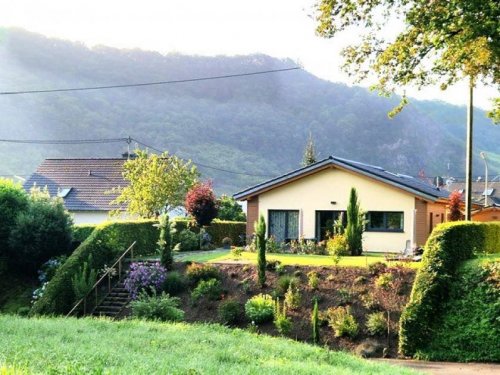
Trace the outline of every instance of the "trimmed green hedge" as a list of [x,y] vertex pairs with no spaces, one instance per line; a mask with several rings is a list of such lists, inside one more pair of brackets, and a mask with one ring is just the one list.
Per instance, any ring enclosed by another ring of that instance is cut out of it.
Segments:
[[[211,225],[207,227],[207,231],[212,238],[212,243],[217,246],[222,246],[222,240],[226,237],[232,238],[232,243],[236,245],[240,243],[240,234],[245,238],[246,232],[246,222],[222,221],[214,220]],[[189,219],[174,219],[176,227],[178,233],[184,229],[188,228],[195,233],[199,233],[200,228],[189,226]],[[174,236],[174,245],[178,242],[175,234]]]
[[400,320],[399,349],[402,354],[412,357],[418,349],[425,347],[432,337],[434,330],[433,322],[437,321],[442,311],[443,304],[447,301],[450,287],[459,266],[463,261],[470,259],[478,252],[486,252],[490,253],[499,252],[500,223],[454,222],[441,224],[434,229],[426,244],[421,267],[416,276],[409,302],[402,314]]
[[153,226],[155,220],[143,220],[139,221],[129,221],[109,222],[98,225],[88,238],[81,244],[58,270],[47,286],[43,295],[33,306],[30,314],[66,314],[76,302],[71,283],[71,279],[80,269],[83,263],[92,255],[92,262],[90,266],[94,269],[101,269],[105,264],[109,265],[135,241],[137,241],[134,251],[134,256],[141,255],[149,255],[155,253],[159,234],[157,228]]
[[73,240],[76,242],[81,243],[87,239],[92,233],[94,229],[99,225],[95,224],[81,224],[79,225],[74,225],[73,228]]

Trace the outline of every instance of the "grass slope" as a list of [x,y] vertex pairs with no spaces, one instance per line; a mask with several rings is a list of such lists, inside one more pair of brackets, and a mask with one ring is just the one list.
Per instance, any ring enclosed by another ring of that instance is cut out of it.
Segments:
[[386,374],[416,374],[410,370],[366,361],[344,353],[328,351],[321,348],[284,339],[252,334],[241,330],[234,330],[216,325],[166,324],[131,320],[115,322],[93,319],[37,318],[29,319],[5,315],[0,317],[0,361],[9,366],[25,369],[29,372],[59,374],[208,374]]
[[[244,251],[239,258],[235,258],[229,250],[214,250],[216,251],[204,252],[177,253],[175,256],[175,261],[186,261],[214,263],[238,260],[239,261],[257,264],[257,253],[248,252]],[[266,254],[267,261],[278,260],[285,265],[325,266],[334,266],[333,257],[324,255],[298,254]],[[360,256],[343,256],[337,266],[352,267],[366,267],[370,264],[381,262],[387,263],[383,254],[367,253]],[[413,268],[419,268],[420,262],[407,262],[403,263],[397,263]],[[390,262],[389,265],[396,265],[396,262]]]
[[464,262],[459,271],[456,281],[451,285],[450,298],[443,309],[445,313],[429,345],[424,349],[417,353],[417,357],[422,359],[466,362],[473,361],[500,362],[500,347],[499,343],[500,331],[500,291],[498,287],[500,280],[500,268],[490,273],[485,273],[482,268],[486,264],[495,264],[499,267],[500,253],[490,255]]

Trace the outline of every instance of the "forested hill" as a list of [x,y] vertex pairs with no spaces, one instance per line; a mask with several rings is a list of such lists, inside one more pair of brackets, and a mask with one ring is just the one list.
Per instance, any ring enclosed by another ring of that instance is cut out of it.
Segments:
[[[427,175],[445,174],[449,163],[451,174],[464,176],[465,109],[440,102],[414,102],[392,121],[387,118],[387,113],[397,101],[378,97],[364,89],[324,81],[305,71],[300,70],[266,75],[147,87],[75,92],[0,96],[0,138],[39,139],[110,138],[131,136],[154,147],[164,149],[202,164],[253,175],[277,175],[299,166],[308,134],[312,132],[321,158],[331,154],[382,166],[391,170],[416,176],[423,169]],[[3,29],[0,34],[0,91],[44,89],[173,80],[265,70],[296,66],[293,60],[280,60],[263,55],[202,57],[171,54],[166,56],[155,52],[98,47],[90,49],[81,44],[48,38],[16,29]],[[62,146],[16,145],[0,143],[0,174],[30,174],[45,157],[115,157],[125,150],[125,144]],[[475,150],[489,152],[491,174],[500,173],[500,127],[492,125],[481,111],[476,114]],[[205,178],[212,178],[219,193],[231,193],[267,178],[231,173],[200,167]],[[482,174],[483,162],[476,156],[474,174]]]

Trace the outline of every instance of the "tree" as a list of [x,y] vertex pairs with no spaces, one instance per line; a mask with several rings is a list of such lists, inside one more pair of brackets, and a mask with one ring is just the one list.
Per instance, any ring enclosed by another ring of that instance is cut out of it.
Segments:
[[186,195],[185,202],[185,208],[190,215],[194,217],[199,227],[210,225],[211,221],[217,216],[218,210],[217,201],[213,191],[211,182],[207,182],[203,183],[197,183],[190,189]]
[[254,227],[256,238],[256,245],[258,253],[258,281],[261,287],[265,287],[266,277],[266,253],[265,255],[266,247],[266,240],[265,236],[266,230],[266,225],[265,220],[263,215],[261,214],[258,221],[254,223]]
[[11,231],[9,237],[10,253],[10,259],[19,270],[30,272],[34,272],[45,262],[53,257],[68,253],[71,249],[72,235],[72,219],[70,214],[66,211],[61,198],[51,198],[48,193],[47,189],[42,190],[38,188],[34,188],[31,192],[26,210],[18,214],[16,218],[15,225]]
[[310,133],[309,132],[309,137],[306,146],[303,157],[302,166],[305,167],[309,165],[313,164],[317,162],[316,156],[316,152],[314,142],[312,138],[312,134]]
[[347,240],[349,252],[353,255],[362,255],[362,237],[364,230],[364,214],[361,212],[358,200],[357,192],[355,188],[351,188],[348,206],[347,209],[347,225],[345,229],[345,235]]
[[166,213],[159,216],[159,222],[157,226],[160,230],[159,240],[158,242],[160,253],[160,261],[163,266],[168,270],[172,269],[173,262],[172,245],[172,239],[170,223],[168,214]]
[[233,198],[226,195],[222,195],[218,200],[218,206],[219,210],[218,211],[217,218],[221,220],[236,221],[246,221],[246,216],[240,204]]
[[0,226],[0,257],[7,257],[9,250],[9,236],[12,229],[14,228],[17,215],[25,210],[28,204],[28,196],[20,185],[14,183],[10,180],[0,178],[0,211],[1,215]]
[[[320,0],[316,8],[317,30],[318,34],[328,39],[353,26],[363,29],[361,41],[344,49],[343,54],[345,60],[344,69],[359,82],[376,76],[377,81],[372,87],[384,94],[391,95],[398,87],[412,85],[418,88],[439,83],[442,90],[467,76],[473,85],[479,81],[487,84],[499,85],[500,81],[500,29],[497,24],[500,13],[500,3],[495,0],[379,0],[372,1],[357,0]],[[384,28],[389,22],[396,20],[402,22],[404,28],[398,33],[388,33]],[[397,113],[407,102],[404,95],[402,101],[390,115]]]
[[126,161],[124,165],[123,177],[130,185],[116,188],[111,192],[118,192],[119,196],[111,204],[125,205],[128,213],[142,217],[149,218],[156,216],[159,212],[166,212],[173,208],[181,206],[187,192],[197,180],[198,174],[196,167],[189,161],[185,162],[181,159],[166,152],[160,155],[152,154],[139,150],[134,150],[137,157]]
[[462,194],[455,190],[450,194],[449,199],[449,220],[452,221],[457,221],[462,219],[462,214],[460,209],[462,201]]

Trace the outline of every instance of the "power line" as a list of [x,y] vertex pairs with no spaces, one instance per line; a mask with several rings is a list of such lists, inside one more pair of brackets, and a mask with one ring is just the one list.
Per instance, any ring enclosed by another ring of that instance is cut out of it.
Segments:
[[36,94],[39,93],[67,92],[74,91],[83,91],[120,88],[150,86],[194,82],[214,80],[259,75],[290,71],[302,69],[299,67],[293,67],[287,68],[244,73],[231,74],[216,76],[202,77],[186,79],[140,83],[122,84],[101,86],[83,87],[71,88],[49,89],[30,90],[22,91],[10,91],[0,92],[0,95]]
[[111,138],[107,139],[82,139],[76,140],[78,139],[58,140],[31,140],[9,139],[0,139],[0,142],[8,143],[27,144],[84,144],[107,143],[117,143],[126,142],[129,138]]
[[[274,175],[252,174],[251,173],[239,172],[222,168],[216,167],[213,166],[200,163],[193,160],[193,163],[197,166],[203,167],[227,173],[234,174],[249,176],[254,177],[275,177]],[[132,140],[139,144],[143,146],[159,153],[163,153],[164,151],[144,143],[134,138],[132,138]]]

